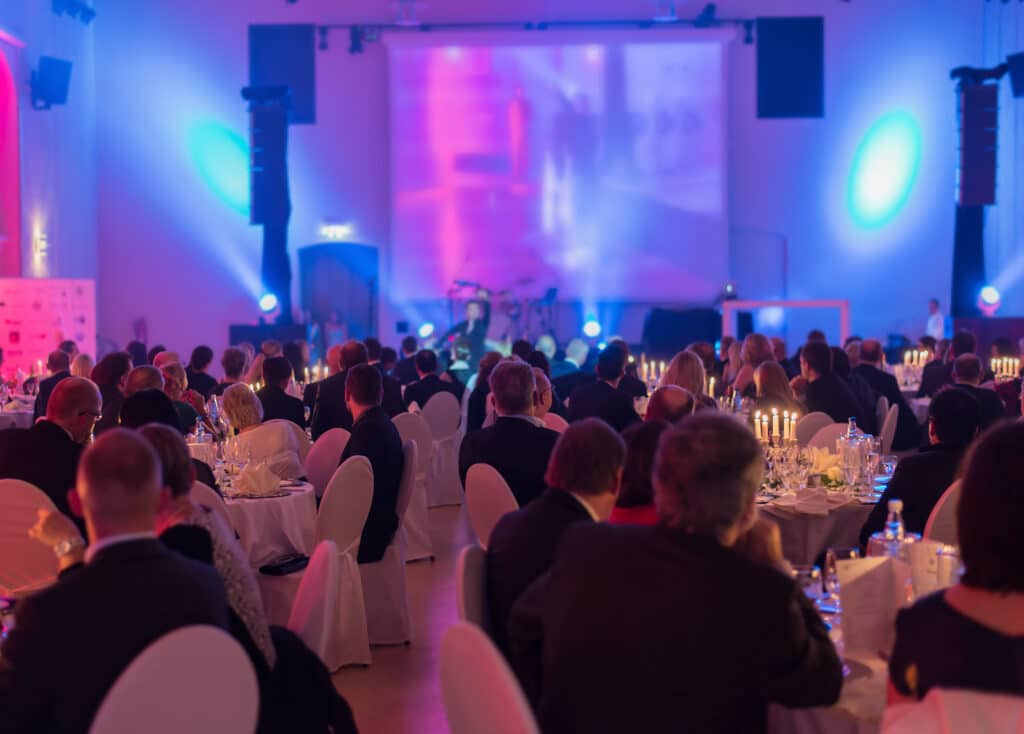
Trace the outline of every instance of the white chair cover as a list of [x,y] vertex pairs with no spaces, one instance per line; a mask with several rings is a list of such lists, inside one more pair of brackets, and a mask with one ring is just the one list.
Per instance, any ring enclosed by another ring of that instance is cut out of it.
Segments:
[[796,436],[799,443],[804,446],[808,445],[811,440],[823,427],[833,424],[831,417],[824,413],[820,412],[813,412],[799,418],[796,425]]
[[930,514],[922,535],[924,539],[933,540],[952,545],[958,545],[957,511],[961,489],[961,480],[955,480],[941,496]]
[[[467,433],[468,419],[468,409],[470,398],[473,390],[467,385],[465,391],[464,389],[460,407],[460,425],[459,430],[463,433]],[[475,381],[476,374],[472,375],[471,381]]]
[[129,731],[150,734],[253,734],[257,722],[259,695],[256,676],[245,650],[229,635],[216,627],[198,625],[180,628],[162,637],[145,649],[121,674],[104,699],[89,730],[91,734],[124,734]]
[[30,483],[14,479],[2,479],[0,483],[0,595],[17,596],[48,586],[56,579],[58,564],[51,548],[28,536],[28,530],[37,523],[37,510],[42,509],[56,511],[54,504],[44,492]]
[[190,497],[193,502],[208,507],[216,513],[224,522],[227,528],[234,530],[234,524],[222,497],[217,492],[207,485],[201,482],[197,481],[193,483],[190,493]]
[[[339,666],[354,664],[368,665],[371,661],[362,586],[357,560],[359,542],[372,500],[373,476],[369,461],[363,456],[354,456],[345,461],[336,471],[329,482],[317,515],[315,527],[315,543],[330,539],[338,547],[340,568],[339,603],[340,613],[334,622],[336,626],[331,638],[330,652],[325,656]],[[259,574],[258,578],[268,622],[286,626],[303,573],[294,573],[286,576],[271,576]]]
[[404,521],[407,541],[407,561],[413,561],[427,558],[434,559],[432,539],[430,529],[427,496],[427,479],[432,465],[433,441],[429,427],[421,415],[410,413],[404,413],[395,417],[393,421],[403,441],[412,441],[416,444],[417,456],[417,463],[412,496]]
[[899,405],[893,405],[889,409],[884,421],[881,425],[880,432],[881,450],[883,454],[887,454],[891,453],[893,443],[897,427],[899,415]]
[[543,418],[546,427],[559,433],[564,433],[568,426],[568,422],[559,415],[549,412]]
[[883,426],[889,410],[890,405],[888,398],[884,396],[880,396],[876,403],[876,422],[880,430],[882,426]]
[[297,443],[300,462],[304,463],[312,446],[310,439],[303,428],[289,420],[281,419],[272,419],[266,423],[277,423],[286,424],[289,429],[294,433]]
[[502,516],[519,508],[518,502],[500,473],[488,464],[475,464],[467,471],[466,486],[466,505],[471,525],[481,547],[486,550],[491,532]]
[[469,622],[476,625],[489,635],[491,634],[491,627],[486,585],[486,552],[478,544],[462,548],[457,558],[456,581],[456,597],[458,618],[462,621]]
[[881,727],[882,734],[959,734],[966,731],[975,734],[1019,734],[1024,731],[1024,698],[1013,696],[962,690],[933,688],[921,702],[897,704],[886,708]]
[[516,679],[501,654],[484,632],[474,625],[461,621],[447,630],[441,642],[440,665],[442,698],[451,734],[539,734],[539,729]]
[[836,443],[837,439],[845,435],[848,429],[848,425],[843,423],[832,423],[820,429],[807,444],[809,448],[826,448],[832,453],[837,453]]
[[372,645],[404,644],[410,641],[409,609],[406,582],[406,535],[404,529],[404,521],[415,486],[416,458],[416,443],[407,440],[403,445],[404,465],[396,506],[399,528],[381,560],[375,563],[359,564],[365,605],[369,640]]
[[331,637],[336,628],[335,620],[343,614],[339,604],[339,589],[341,585],[341,569],[340,556],[336,545],[328,539],[318,544],[302,577],[290,614],[287,627],[301,637],[308,647],[318,655],[330,671],[340,667],[340,662],[329,658],[332,652]]
[[350,438],[350,432],[341,428],[332,428],[321,435],[313,445],[305,459],[304,466],[307,480],[314,486],[317,497],[322,497],[328,482],[340,464],[341,457]]
[[453,394],[445,391],[437,393],[428,400],[422,411],[422,415],[431,431],[434,444],[432,454],[432,462],[427,484],[427,499],[430,507],[462,504],[463,496],[458,467],[458,457],[463,435],[458,429],[460,408],[457,400]]

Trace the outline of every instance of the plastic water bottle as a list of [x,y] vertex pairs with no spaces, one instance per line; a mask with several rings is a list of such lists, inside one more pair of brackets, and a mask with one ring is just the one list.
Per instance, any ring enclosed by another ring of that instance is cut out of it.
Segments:
[[856,423],[856,418],[851,416],[848,420],[848,426],[846,436],[847,439],[852,439],[856,437],[858,433],[858,429]]
[[894,499],[888,501],[888,515],[885,526],[884,532],[884,536],[887,541],[899,543],[903,541],[905,536],[905,529],[902,517],[903,501],[898,499]]

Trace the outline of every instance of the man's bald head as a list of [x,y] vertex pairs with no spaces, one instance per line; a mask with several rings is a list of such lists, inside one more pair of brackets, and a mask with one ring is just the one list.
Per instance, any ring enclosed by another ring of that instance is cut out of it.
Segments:
[[47,403],[46,419],[60,426],[70,433],[75,441],[82,443],[89,436],[96,421],[99,417],[102,405],[102,398],[98,387],[90,379],[79,377],[68,377],[57,383]]
[[169,364],[181,362],[179,355],[175,352],[169,351],[163,351],[156,355],[153,360],[152,365],[157,368],[161,369]]
[[366,364],[368,361],[368,353],[365,345],[361,342],[354,340],[350,340],[341,347],[341,360],[342,368],[347,370],[361,364]]
[[860,346],[860,351],[859,358],[861,362],[867,363],[873,365],[877,365],[882,362],[883,350],[880,341],[869,339],[862,342]]
[[125,395],[130,396],[143,390],[154,389],[161,391],[164,389],[164,378],[160,369],[151,365],[143,365],[133,369],[128,375],[125,388]]
[[157,511],[160,505],[162,484],[160,463],[153,448],[142,436],[128,429],[114,428],[103,433],[84,451],[79,465],[76,484],[77,504],[86,521],[92,542],[112,535],[153,530]]
[[694,411],[694,397],[687,389],[674,385],[665,385],[655,390],[652,394],[648,403],[645,420],[649,421],[662,420],[673,424],[678,422]]

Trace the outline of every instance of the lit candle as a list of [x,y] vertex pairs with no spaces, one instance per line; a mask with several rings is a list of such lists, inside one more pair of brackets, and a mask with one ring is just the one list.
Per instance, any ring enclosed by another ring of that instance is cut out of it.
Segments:
[[904,366],[911,366],[911,351],[907,349],[904,353]]
[[994,358],[990,362],[990,367],[993,374],[998,375],[998,360]]
[[784,411],[783,416],[783,440],[789,440],[790,436],[790,420],[788,411]]
[[709,383],[709,389],[708,394],[713,397],[715,396],[715,378],[711,376]]
[[772,409],[772,426],[771,435],[777,437],[779,436],[779,417],[777,409]]
[[761,437],[760,426],[761,411],[756,411],[754,418],[755,435],[760,441]]
[[761,424],[762,431],[761,438],[762,440],[767,441],[769,428],[768,423],[768,415],[763,413]]
[[43,373],[43,362],[41,359],[37,361],[37,375],[42,375]]
[[304,369],[304,379],[306,383],[310,383],[310,370],[308,366],[307,365]]

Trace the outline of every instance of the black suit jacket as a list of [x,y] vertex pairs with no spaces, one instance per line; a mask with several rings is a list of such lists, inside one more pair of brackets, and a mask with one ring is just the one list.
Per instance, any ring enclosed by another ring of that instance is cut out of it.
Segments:
[[435,374],[430,374],[417,381],[406,386],[404,397],[404,404],[406,408],[415,401],[422,411],[431,397],[440,392],[449,392],[458,399],[457,391],[454,385],[443,381]]
[[486,414],[487,398],[490,393],[490,387],[485,380],[482,384],[477,384],[474,388],[470,395],[467,406],[467,424],[466,428],[467,432],[473,432],[481,429],[486,419]]
[[863,547],[873,533],[883,531],[888,515],[888,501],[895,499],[903,500],[902,515],[906,532],[922,533],[933,508],[944,492],[955,480],[966,447],[939,444],[926,447],[916,454],[902,458],[879,501],[865,522],[860,534],[860,542]]
[[620,432],[629,426],[640,421],[633,404],[633,400],[629,395],[602,381],[576,389],[569,398],[569,423],[591,417],[601,418],[615,430]]
[[210,375],[204,372],[195,372],[190,368],[186,368],[186,371],[189,387],[202,395],[204,399],[208,399],[213,391],[218,385],[217,380]]
[[49,398],[58,382],[70,376],[69,371],[61,371],[39,382],[38,391],[34,405],[33,416],[33,421],[45,415]]
[[263,407],[264,415],[264,421],[279,419],[288,420],[303,428],[306,426],[304,411],[305,407],[301,400],[290,395],[280,388],[275,386],[266,386],[257,393]]
[[[813,383],[808,383],[805,400],[808,412],[823,412],[830,416],[834,422],[846,423],[850,417],[855,417],[859,425],[865,423],[864,415],[865,408],[861,406],[847,384],[837,374],[831,373],[821,377]],[[866,421],[867,425],[875,421]]]
[[506,623],[512,608],[523,591],[538,578],[548,571],[554,559],[556,549],[565,532],[573,523],[592,522],[592,517],[576,498],[564,491],[550,489],[525,507],[501,518],[493,530],[489,540],[486,558],[487,591],[494,638],[499,647],[504,647]]
[[[797,585],[780,571],[753,561],[713,540],[672,529],[583,524],[568,529],[558,550],[549,578],[545,580],[542,607],[532,606],[542,640],[542,691],[538,719],[543,732],[638,732],[763,732],[769,701],[792,707],[828,706],[838,699],[843,682],[842,667],[820,616]],[[516,607],[510,629],[519,632],[519,615],[534,594],[534,586]],[[749,604],[755,598],[758,622],[751,625]],[[520,649],[518,636],[510,639],[510,649]]]
[[352,417],[345,403],[345,385],[347,377],[347,372],[341,371],[307,387],[304,394],[304,403],[312,406],[311,421],[311,434],[314,441],[326,431],[336,427],[351,431],[352,427]]
[[124,397],[119,388],[114,385],[104,385],[99,387],[102,399],[101,418],[96,424],[94,428],[94,434],[97,435],[110,428],[118,426],[120,422],[120,414],[124,401]]
[[984,430],[1007,417],[1005,405],[994,390],[963,384],[957,384],[958,388],[967,392],[978,400],[981,412],[980,430]]
[[35,485],[48,495],[61,513],[70,515],[66,493],[75,486],[77,467],[84,447],[73,440],[63,428],[47,420],[41,420],[28,429],[11,429],[0,432],[0,478],[20,479]]
[[592,373],[586,373],[580,370],[574,371],[555,378],[552,382],[553,388],[563,399],[571,397],[575,390],[583,386],[592,385],[597,382],[596,376]]
[[382,408],[375,408],[364,413],[352,428],[352,433],[341,458],[341,463],[353,456],[364,456],[370,461],[374,477],[373,497],[370,511],[363,530],[357,559],[359,563],[371,563],[381,560],[399,525],[396,508],[404,464],[403,445],[398,431]]
[[381,375],[382,379],[383,399],[382,406],[389,417],[393,418],[401,413],[405,412],[405,408],[402,397],[401,383],[396,379],[387,374],[380,362],[372,364]]
[[418,375],[415,365],[415,356],[410,356],[399,360],[395,365],[392,371],[392,377],[398,380],[401,385],[407,385],[418,380]]
[[460,449],[459,462],[460,477],[464,487],[469,467],[477,463],[489,464],[497,470],[509,485],[520,506],[524,506],[545,491],[544,477],[550,456],[559,437],[558,432],[539,427],[524,419],[515,417],[498,417],[494,425],[468,434],[464,438]]
[[103,699],[119,675],[140,652],[165,634],[184,626],[202,624],[228,629],[228,606],[222,581],[214,569],[171,552],[155,539],[124,542],[99,551],[89,563],[73,573],[64,574],[54,585],[20,601],[16,615],[17,625],[3,645],[0,667],[0,708],[4,717],[5,732],[85,733]]
[[939,360],[934,360],[926,364],[923,369],[921,382],[918,393],[918,397],[933,397],[942,387],[953,384],[952,372],[953,368],[952,362],[943,362]]
[[648,394],[646,386],[643,381],[636,377],[629,375],[624,375],[619,384],[618,389],[632,398],[647,397]]
[[[866,364],[860,364],[852,370],[863,379],[872,389],[876,397],[886,397],[891,407],[896,404],[899,408],[897,428],[892,448],[897,451],[905,451],[920,446],[922,431],[913,412],[902,393],[895,377],[872,365]],[[878,425],[879,432],[883,426]]]

